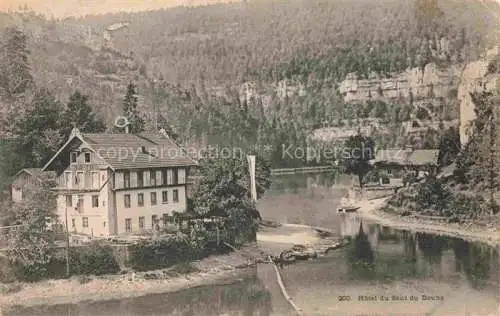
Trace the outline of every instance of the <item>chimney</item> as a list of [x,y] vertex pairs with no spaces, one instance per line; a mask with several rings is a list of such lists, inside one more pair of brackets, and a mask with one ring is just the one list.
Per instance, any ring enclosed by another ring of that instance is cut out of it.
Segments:
[[81,134],[78,128],[74,127],[71,132],[70,137],[71,138],[77,136],[81,137]]
[[168,139],[170,138],[168,134],[164,128],[163,128],[159,130],[159,133],[164,137]]

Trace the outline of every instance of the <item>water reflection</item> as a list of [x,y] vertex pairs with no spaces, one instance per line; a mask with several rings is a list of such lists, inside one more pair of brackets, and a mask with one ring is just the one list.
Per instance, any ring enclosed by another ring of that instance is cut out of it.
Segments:
[[[496,249],[484,244],[469,242],[461,239],[441,236],[426,233],[397,230],[374,224],[366,224],[362,222],[355,216],[345,216],[342,220],[341,231],[344,236],[352,236],[352,241],[346,256],[350,277],[357,279],[375,278],[379,280],[393,281],[399,279],[410,278],[432,278],[436,279],[449,278],[453,276],[461,276],[467,280],[472,288],[482,288],[488,285],[499,286],[499,254]],[[358,225],[357,233],[352,235],[353,225]]]
[[447,246],[446,242],[447,238],[439,236],[421,233],[416,233],[416,238],[419,248],[422,252],[424,258],[430,263],[440,263],[442,257],[443,251]]
[[356,277],[365,278],[372,278],[374,275],[374,253],[367,235],[363,230],[363,226],[360,222],[359,230],[350,247],[349,248],[347,257],[349,272],[352,276]]
[[194,315],[256,315],[267,316],[272,314],[271,296],[256,275],[236,284],[220,286],[206,286],[175,293],[152,295],[139,298],[103,302],[47,306],[18,310],[5,314],[15,316],[27,315],[40,316],[64,315],[81,316],[109,316],[118,315],[123,316],[142,315],[161,316],[170,315],[174,316],[179,315],[187,316]]
[[466,275],[469,281],[474,288],[481,288],[485,286],[492,277],[492,274],[496,272],[498,275],[498,251],[485,245],[469,243],[462,240],[453,240],[453,249],[456,260],[456,269]]

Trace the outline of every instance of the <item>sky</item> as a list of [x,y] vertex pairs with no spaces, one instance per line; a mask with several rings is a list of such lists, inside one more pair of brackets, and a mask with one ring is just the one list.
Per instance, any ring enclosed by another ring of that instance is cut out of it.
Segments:
[[212,4],[222,2],[230,2],[236,0],[0,0],[0,11],[16,10],[21,6],[27,4],[30,8],[39,13],[58,18],[73,16],[78,16],[90,14],[99,14],[111,12],[126,11],[138,11],[158,9],[167,7],[183,5],[195,5]]
[[[196,5],[211,4],[223,2],[233,2],[242,0],[0,0],[0,11],[5,11],[18,9],[22,5],[26,4],[32,9],[37,12],[42,13],[50,17],[61,18],[71,16],[79,16],[89,14],[101,14],[110,12],[127,11],[136,11],[151,10],[174,6],[185,5]],[[493,0],[499,2],[500,4],[500,0]]]

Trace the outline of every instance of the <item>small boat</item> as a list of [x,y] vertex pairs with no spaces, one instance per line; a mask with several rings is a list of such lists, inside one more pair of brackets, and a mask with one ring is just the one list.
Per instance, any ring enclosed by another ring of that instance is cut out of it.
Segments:
[[282,252],[281,251],[279,258],[280,262],[283,263],[292,263],[296,261],[296,257],[293,252],[292,250],[286,250]]
[[355,212],[361,207],[353,206],[341,206],[341,207],[337,209],[338,214],[339,213],[344,213]]
[[355,191],[353,190],[349,190],[346,195],[341,200],[341,206],[337,209],[338,213],[356,212],[360,207],[354,205],[355,201]]

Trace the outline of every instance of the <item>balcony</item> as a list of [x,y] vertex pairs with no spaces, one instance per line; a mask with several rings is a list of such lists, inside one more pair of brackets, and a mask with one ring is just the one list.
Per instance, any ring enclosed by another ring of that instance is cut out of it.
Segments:
[[99,191],[103,183],[100,181],[98,172],[66,172],[57,178],[56,185],[53,189],[60,192],[86,192]]

